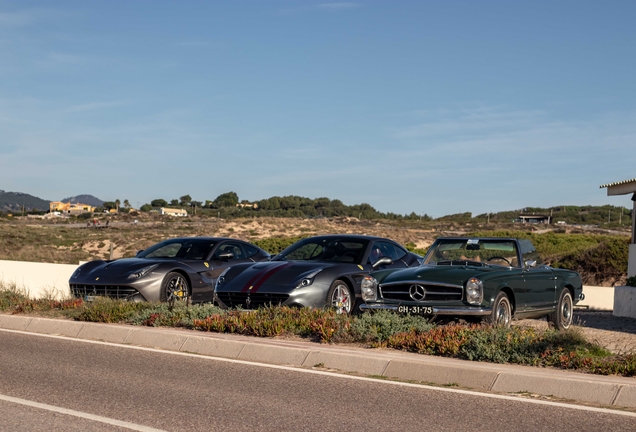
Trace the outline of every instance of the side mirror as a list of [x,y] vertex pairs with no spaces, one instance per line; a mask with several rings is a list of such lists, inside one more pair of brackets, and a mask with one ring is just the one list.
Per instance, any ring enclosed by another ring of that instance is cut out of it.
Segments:
[[381,257],[372,265],[372,269],[376,269],[378,267],[382,265],[389,265],[393,264],[393,260],[391,258],[387,257]]
[[228,260],[233,258],[234,256],[234,254],[233,253],[228,251],[229,252],[224,252],[217,255],[217,259],[224,260]]
[[537,261],[535,260],[529,260],[525,261],[525,266],[528,268],[532,268],[536,267]]

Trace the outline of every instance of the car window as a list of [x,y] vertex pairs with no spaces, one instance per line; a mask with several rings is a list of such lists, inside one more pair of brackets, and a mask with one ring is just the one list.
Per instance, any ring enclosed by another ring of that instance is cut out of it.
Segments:
[[166,244],[143,255],[143,257],[150,258],[173,258],[177,256],[177,254],[181,248],[181,243],[169,243],[171,244]]
[[497,265],[519,267],[516,242],[512,240],[470,239],[438,239],[431,247],[424,260],[423,265],[429,264],[436,265],[449,265],[469,263],[475,265],[482,265],[482,263],[487,263],[493,265]]
[[539,254],[530,240],[524,239],[519,240],[522,255],[522,259],[524,263],[528,261],[536,261],[537,266],[544,264]]
[[138,257],[147,258],[177,258],[197,260],[202,260],[206,258],[216,243],[216,242],[205,239],[194,239],[174,239],[165,241],[152,246],[138,255]]
[[292,245],[276,256],[275,260],[305,260],[346,263],[361,264],[368,244],[368,240],[352,238],[328,236],[329,237],[315,237],[302,240]]
[[249,258],[257,254],[258,253],[258,249],[256,247],[246,244],[242,244],[241,247],[242,245],[245,254],[244,255],[245,258]]
[[232,259],[241,259],[246,258],[244,254],[240,244],[233,242],[228,242],[219,246],[215,254],[217,257],[221,254],[231,252],[233,255]]
[[400,248],[396,248],[394,244],[388,242],[380,241],[376,241],[373,245],[368,262],[373,265],[378,259],[384,257],[388,257],[395,261],[399,259],[407,253]]
[[313,243],[309,243],[302,246],[297,249],[286,255],[286,259],[291,260],[309,260],[313,259],[317,257],[322,253],[324,249],[322,245]]

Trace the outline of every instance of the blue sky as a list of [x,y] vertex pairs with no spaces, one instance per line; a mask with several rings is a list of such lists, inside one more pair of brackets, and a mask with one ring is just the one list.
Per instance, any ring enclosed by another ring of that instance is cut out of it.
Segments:
[[384,212],[429,214],[435,217],[461,212],[477,214],[535,206],[606,204],[632,206],[629,197],[609,197],[598,185],[636,177],[636,25],[636,1],[361,1],[357,2],[233,1],[0,1],[0,190],[25,192],[51,201],[87,192],[105,200],[128,199],[134,207],[158,198],[171,199],[187,194],[200,202],[234,190],[241,199],[253,200],[286,195],[336,198],[349,205],[365,202]]

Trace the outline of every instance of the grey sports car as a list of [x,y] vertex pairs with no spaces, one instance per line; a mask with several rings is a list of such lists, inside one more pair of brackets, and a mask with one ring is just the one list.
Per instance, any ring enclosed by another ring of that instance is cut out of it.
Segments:
[[222,273],[217,280],[214,297],[221,307],[252,309],[265,305],[307,306],[319,308],[333,307],[342,313],[350,313],[355,311],[361,302],[360,283],[363,277],[372,270],[405,268],[419,265],[421,257],[408,251],[404,247],[393,241],[385,238],[357,235],[326,235],[300,240],[287,248],[267,263],[233,265]]
[[190,299],[194,302],[204,302],[213,300],[214,285],[218,276],[230,265],[242,263],[252,263],[268,260],[270,256],[267,252],[250,243],[230,238],[200,237],[187,237],[166,240],[137,253],[136,257],[119,259],[110,261],[97,260],[83,264],[74,272],[69,281],[71,292],[75,297],[91,300],[97,297],[106,297],[136,301],[169,301]]

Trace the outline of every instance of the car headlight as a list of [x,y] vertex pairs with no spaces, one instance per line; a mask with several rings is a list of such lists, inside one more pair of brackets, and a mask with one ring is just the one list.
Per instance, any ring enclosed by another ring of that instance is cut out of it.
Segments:
[[482,282],[478,279],[473,277],[469,279],[466,285],[466,298],[467,302],[474,305],[478,305],[482,303],[483,299],[483,286]]
[[376,279],[371,276],[367,275],[362,279],[361,284],[361,291],[362,297],[365,302],[371,301],[375,301],[377,298],[377,289],[378,283]]
[[231,267],[227,267],[218,277],[215,284],[215,287],[219,286],[225,283],[225,277],[226,273],[230,270]]
[[308,286],[312,284],[315,276],[320,272],[322,271],[322,269],[318,269],[318,270],[304,276],[300,281],[296,287],[296,289],[299,288]]
[[158,263],[153,265],[147,266],[139,270],[132,272],[128,277],[128,279],[138,279],[146,275],[157,267],[158,267]]

